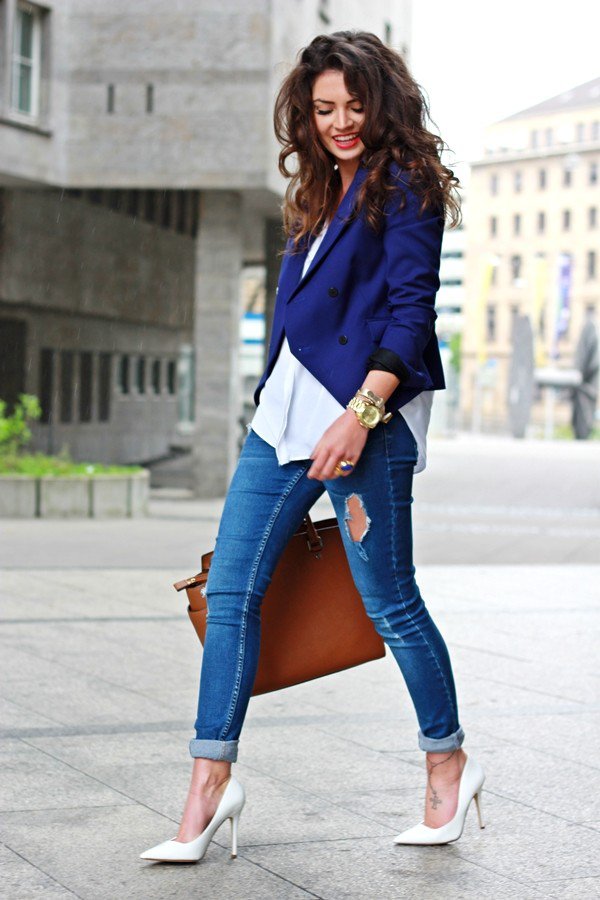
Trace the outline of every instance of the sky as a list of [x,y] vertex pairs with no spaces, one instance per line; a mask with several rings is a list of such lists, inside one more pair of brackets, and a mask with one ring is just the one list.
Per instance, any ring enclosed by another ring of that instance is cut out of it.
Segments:
[[595,0],[570,0],[566,3],[557,4],[535,0],[503,0],[502,4],[482,0],[413,0],[412,44],[410,64],[411,72],[429,99],[430,114],[437,126],[429,128],[440,135],[453,152],[444,154],[443,162],[453,168],[466,186],[468,182],[468,161],[482,157],[484,127],[572,87],[600,76],[600,4]]

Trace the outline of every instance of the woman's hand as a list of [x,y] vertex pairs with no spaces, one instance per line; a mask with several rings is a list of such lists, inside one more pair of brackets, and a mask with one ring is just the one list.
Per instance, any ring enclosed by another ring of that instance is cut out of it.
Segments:
[[357,464],[367,439],[370,430],[361,425],[353,411],[346,409],[332,424],[324,433],[312,451],[310,458],[314,460],[313,464],[307,473],[307,477],[319,480],[326,480],[338,477],[334,471],[336,465],[343,459],[347,459]]

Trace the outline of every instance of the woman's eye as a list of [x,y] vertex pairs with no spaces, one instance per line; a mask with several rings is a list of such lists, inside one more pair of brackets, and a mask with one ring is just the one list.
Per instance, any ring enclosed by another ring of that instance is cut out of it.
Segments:
[[[329,115],[334,110],[317,110],[317,114],[320,115]],[[353,112],[358,113],[362,113],[364,112],[364,108],[357,109],[355,108],[350,110]]]

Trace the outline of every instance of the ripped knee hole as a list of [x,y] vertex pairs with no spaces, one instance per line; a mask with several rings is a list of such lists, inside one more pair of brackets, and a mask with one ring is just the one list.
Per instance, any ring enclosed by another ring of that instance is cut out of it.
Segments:
[[345,509],[346,513],[345,518],[346,526],[351,539],[356,542],[361,542],[368,532],[371,522],[367,514],[361,497],[357,494],[351,494],[345,501]]

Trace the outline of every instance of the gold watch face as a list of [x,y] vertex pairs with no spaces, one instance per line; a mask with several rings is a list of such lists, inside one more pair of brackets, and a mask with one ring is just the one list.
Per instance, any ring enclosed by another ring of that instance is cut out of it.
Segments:
[[366,424],[371,426],[379,423],[380,415],[379,411],[375,406],[366,405],[361,414],[361,415]]

